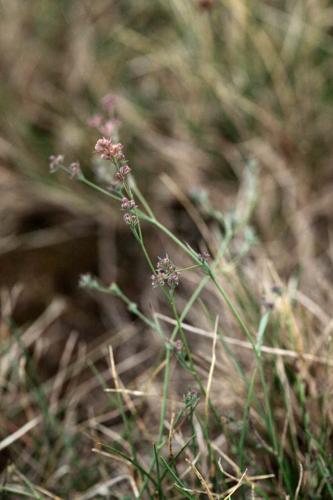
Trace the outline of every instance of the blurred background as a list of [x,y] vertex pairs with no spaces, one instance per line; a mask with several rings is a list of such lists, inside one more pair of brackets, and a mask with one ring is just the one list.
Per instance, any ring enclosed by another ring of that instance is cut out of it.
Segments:
[[[107,472],[94,466],[96,458],[90,455],[91,441],[83,425],[97,415],[108,414],[98,422],[117,423],[117,417],[106,411],[105,394],[92,375],[95,366],[107,372],[106,345],[112,340],[124,382],[142,375],[143,368],[159,350],[119,300],[78,288],[79,275],[89,272],[108,284],[114,281],[147,312],[157,301],[142,257],[114,203],[61,173],[51,176],[47,167],[50,154],[64,154],[68,162],[79,160],[87,176],[94,179],[93,150],[99,133],[87,124],[90,117],[100,112],[103,95],[113,94],[122,141],[136,180],[160,219],[180,237],[199,248],[201,236],[187,212],[185,198],[198,208],[209,227],[210,214],[206,204],[225,214],[240,204],[248,185],[245,166],[255,159],[257,193],[252,224],[259,246],[257,257],[248,263],[255,277],[262,256],[272,261],[282,281],[296,280],[305,295],[329,314],[332,303],[333,254],[332,227],[333,202],[332,81],[332,41],[333,7],[331,0],[94,0],[1,0],[0,5],[0,233],[1,341],[3,355],[9,352],[0,369],[0,440],[29,421],[34,429],[13,446],[1,450],[0,469],[13,462],[36,484],[43,484],[60,495],[88,491]],[[58,423],[48,416],[43,426],[50,431],[46,440],[37,431],[44,409],[71,401],[72,412],[59,411]],[[166,243],[147,226],[146,236],[152,256],[162,255]],[[24,354],[6,347],[13,337],[25,345]],[[63,376],[65,366],[70,366],[70,375]]]

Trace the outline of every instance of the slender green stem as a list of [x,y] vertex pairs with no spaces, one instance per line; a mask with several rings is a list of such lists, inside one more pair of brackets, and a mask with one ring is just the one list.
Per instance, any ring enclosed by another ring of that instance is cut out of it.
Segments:
[[154,456],[155,460],[157,477],[158,487],[158,496],[159,500],[163,500],[165,498],[163,494],[162,487],[162,483],[161,479],[160,470],[159,460],[158,451],[155,445],[154,446]]
[[182,272],[190,270],[196,269],[200,267],[199,265],[195,264],[196,265],[192,265],[187,267],[177,269],[178,272]]
[[242,429],[240,439],[238,447],[239,451],[239,462],[240,470],[242,470],[244,466],[244,444],[248,429],[248,421],[251,403],[253,398],[254,386],[255,381],[257,372],[257,365],[254,369],[248,389],[248,392],[245,405],[244,407]]
[[111,198],[116,201],[120,201],[121,199],[121,197],[112,193],[90,181],[85,177],[83,176],[82,175],[79,179],[80,181],[88,186],[105,195]]
[[132,179],[133,185],[133,189],[138,199],[149,215],[152,219],[156,219],[155,218],[154,214],[147,201],[138,187],[134,179]]
[[113,294],[119,298],[128,306],[128,310],[139,318],[141,319],[141,321],[151,328],[157,330],[155,323],[152,321],[140,311],[137,304],[129,299],[122,291],[116,283],[114,283],[109,287],[99,287],[99,290],[104,292]]
[[[271,411],[268,399],[268,391],[261,362],[261,358],[260,351],[263,339],[263,335],[268,322],[268,317],[266,317],[258,336],[256,345],[251,333],[236,307],[227,293],[218,280],[215,271],[219,259],[217,259],[212,267],[205,266],[208,276],[207,275],[189,301],[188,306],[179,317],[173,295],[168,291],[164,291],[176,320],[176,325],[170,338],[171,342],[175,340],[177,333],[180,332],[187,358],[190,371],[196,380],[203,392],[205,392],[203,385],[196,371],[186,337],[182,327],[182,322],[187,313],[199,294],[203,286],[211,279],[217,289],[252,346],[258,363],[250,384],[247,403],[244,413],[244,423],[248,416],[249,409],[253,396],[255,376],[258,369],[264,392],[265,405],[268,418],[268,425],[274,445],[274,449],[277,450],[277,444]],[[138,189],[134,188],[137,195],[148,214],[136,208],[135,212],[138,218],[151,224],[160,230],[166,235],[184,251],[188,255],[195,261],[195,264],[180,270],[182,271],[204,266],[195,252],[178,238],[166,227],[157,220]],[[171,348],[170,344],[166,344],[165,368],[163,388],[163,397],[161,410],[158,447],[162,446],[163,440],[163,433],[169,388],[170,377]],[[154,274],[155,269],[145,246],[140,224],[139,221],[137,229],[132,228],[133,233],[139,244],[150,268]],[[120,197],[96,185],[81,175],[80,180],[90,187],[115,200],[120,201]],[[246,433],[246,427],[241,436],[239,447],[241,455],[241,460],[243,460],[243,450]],[[132,192],[130,186],[124,183],[124,189],[132,198]],[[226,241],[231,239],[230,233]]]
[[255,352],[257,353],[254,341],[252,335],[246,325],[243,319],[241,318],[240,314],[227,293],[218,281],[215,273],[212,271],[210,275],[213,282],[231,311],[247,338],[251,344]]
[[166,343],[166,348],[165,367],[164,374],[163,391],[161,411],[160,416],[159,437],[157,447],[159,450],[164,439],[163,438],[164,422],[166,414],[168,394],[169,392],[170,370],[171,360],[171,346]]

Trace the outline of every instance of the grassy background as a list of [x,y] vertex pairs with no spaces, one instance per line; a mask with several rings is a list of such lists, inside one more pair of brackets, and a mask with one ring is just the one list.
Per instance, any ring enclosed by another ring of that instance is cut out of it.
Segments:
[[[178,474],[186,471],[185,457],[194,463],[219,495],[236,484],[247,466],[248,477],[273,473],[275,479],[247,480],[232,496],[252,494],[264,498],[332,498],[332,412],[329,405],[331,391],[332,269],[333,158],[332,137],[332,35],[333,5],[329,0],[267,1],[126,0],[89,2],[82,0],[3,0],[0,4],[0,66],[3,77],[0,84],[0,263],[1,301],[0,430],[1,478],[4,498],[59,496],[63,498],[133,498],[144,481],[136,467],[113,456],[108,445],[129,455],[137,448],[138,460],[147,469],[152,456],[152,443],[158,441],[162,371],[155,373],[162,360],[164,342],[113,297],[77,288],[80,273],[96,273],[105,284],[115,281],[149,318],[157,311],[170,315],[160,293],[151,289],[149,269],[114,203],[62,175],[49,177],[47,167],[49,154],[62,151],[70,162],[78,157],[87,176],[92,177],[92,152],[98,134],[86,125],[88,117],[99,111],[101,97],[110,92],[116,96],[121,136],[136,180],[158,216],[177,236],[199,249],[204,241],[213,254],[226,234],[225,220],[241,221],[224,257],[219,277],[252,333],[258,329],[271,302],[275,302],[265,334],[265,346],[297,352],[301,356],[267,355],[260,366],[267,382],[263,387],[256,373],[254,395],[249,389],[255,366],[253,352],[241,345],[219,343],[211,395],[219,419],[204,426],[204,395],[195,410],[199,414],[175,429],[175,450],[181,447],[195,430],[197,439],[179,459]],[[205,332],[207,338],[188,333],[201,381],[206,385],[212,359],[212,343],[207,336],[219,314],[221,335],[243,342],[244,334],[218,293],[209,285],[185,320]],[[127,388],[156,395],[123,402],[127,419],[124,425],[118,399],[102,390],[115,384],[109,368],[108,346],[111,342],[119,375]],[[196,384],[177,361],[175,354],[167,414],[169,426],[173,412],[182,407],[182,395]],[[144,235],[153,261],[168,250],[180,267],[187,259],[163,236],[147,225]],[[178,310],[182,311],[201,275],[188,272],[177,295]],[[184,498],[185,492],[174,487],[171,472],[161,486],[166,498]],[[197,499],[204,486],[190,469],[183,482]],[[218,459],[223,457],[222,469],[238,479],[232,480],[219,469]],[[271,291],[278,284],[283,296]],[[273,434],[269,421],[269,414],[275,423]],[[167,446],[160,455],[170,458]],[[255,159],[257,168],[248,166]]]

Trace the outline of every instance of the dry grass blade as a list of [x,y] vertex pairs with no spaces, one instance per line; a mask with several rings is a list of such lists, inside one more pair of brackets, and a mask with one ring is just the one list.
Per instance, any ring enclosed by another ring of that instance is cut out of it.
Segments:
[[109,344],[109,355],[111,366],[111,371],[112,375],[116,388],[117,393],[121,393],[128,409],[136,419],[138,427],[139,427],[145,437],[149,439],[149,433],[147,428],[145,424],[141,418],[138,414],[135,406],[129,396],[129,392],[123,391],[124,388],[119,377],[116,367],[112,346]]
[[[327,359],[308,353],[299,353],[295,351],[279,348],[270,347],[263,345],[260,352],[275,356],[280,356],[295,359],[305,360],[333,367],[333,362]],[[214,333],[205,330],[182,322],[182,328],[187,331],[207,338],[214,339]],[[236,346],[253,351],[253,347],[250,342],[240,340],[223,335],[221,335],[221,339],[228,344]],[[160,319],[172,325],[176,325],[177,321],[170,317],[156,312],[156,316]]]
[[92,452],[107,458],[118,461],[122,463],[128,465],[126,466],[130,465],[130,462],[122,457],[121,457],[118,455],[106,452],[101,450],[97,448],[92,448],[91,450]]
[[132,390],[123,388],[119,389],[119,388],[114,389],[110,388],[106,388],[104,392],[115,393],[128,394],[133,396],[152,397],[156,397],[159,395],[148,394],[142,391],[136,390]]
[[15,465],[12,465],[15,471],[15,473],[24,483],[31,491],[33,498],[38,498],[39,500],[39,495],[37,495],[37,492],[43,494],[45,497],[50,498],[53,500],[63,500],[63,498],[57,495],[55,495],[49,491],[45,488],[38,485],[34,484],[29,480],[27,478],[24,474],[21,473]]
[[224,500],[226,500],[230,499],[235,492],[242,486],[243,482],[246,477],[247,470],[245,470],[241,477],[239,479],[236,485],[231,488],[225,493]]
[[186,459],[185,458],[186,461],[190,466],[192,470],[199,480],[207,495],[210,500],[214,500],[214,494],[212,493],[210,488],[207,482],[198,469],[190,460]]
[[[66,306],[65,300],[60,299],[54,299],[43,313],[24,333],[20,339],[22,344],[26,349],[32,346],[50,326],[52,324],[64,313]],[[16,343],[11,346],[11,347],[6,354],[4,354],[1,362],[0,373],[1,377],[4,378],[8,370],[12,365],[14,360],[19,358],[20,346]]]
[[[238,465],[225,453],[224,453],[213,441],[212,446],[225,461],[230,465],[237,475],[239,477],[241,473]],[[225,473],[221,463],[221,458],[219,458],[218,463],[219,467],[220,467],[222,472]],[[237,481],[237,477],[231,475],[229,476]]]
[[6,448],[21,438],[27,433],[41,423],[42,419],[41,417],[35,417],[20,428],[16,431],[2,440],[1,442],[0,440],[0,451]]
[[[246,475],[245,479],[244,474],[242,475],[238,474],[239,477],[234,476],[228,472],[223,468],[221,458],[219,458],[218,463],[219,468],[224,475],[233,481],[239,482],[243,476],[242,480],[246,480],[247,483],[253,483],[257,481],[260,481],[273,478],[276,476],[273,474],[264,474],[252,476]],[[236,470],[239,471],[238,466],[231,461],[230,458],[223,454],[223,458]],[[217,450],[220,452],[221,454],[221,450]],[[251,484],[252,488],[253,484]]]
[[295,493],[295,495],[294,500],[298,500],[302,485],[303,479],[304,469],[303,471],[303,466],[300,462],[299,465],[299,478],[297,486]]
[[60,395],[60,393],[67,376],[67,371],[69,367],[71,358],[78,338],[78,334],[76,332],[72,332],[69,337],[66,343],[63,354],[60,360],[59,367],[57,374],[55,378],[53,388],[50,399],[50,405],[52,406],[56,405]]
[[128,481],[133,490],[134,498],[138,498],[139,493],[137,487],[134,482],[132,477],[127,474],[122,474],[114,478],[99,483],[95,485],[84,494],[80,495],[74,497],[75,500],[88,500],[93,499],[100,495],[103,496],[107,496],[114,486],[119,483],[123,481]]

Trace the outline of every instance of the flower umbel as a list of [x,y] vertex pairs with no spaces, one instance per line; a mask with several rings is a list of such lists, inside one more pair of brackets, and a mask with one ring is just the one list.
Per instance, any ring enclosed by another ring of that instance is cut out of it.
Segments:
[[81,174],[81,169],[80,164],[77,160],[76,162],[72,162],[69,166],[70,176],[71,179],[73,179],[77,177]]
[[166,284],[172,290],[176,288],[179,284],[180,277],[180,273],[176,270],[176,266],[173,264],[168,255],[167,254],[164,258],[158,257],[158,261],[155,272],[151,277],[152,281],[152,286],[155,288],[163,286]]
[[161,287],[165,285],[165,278],[163,274],[158,272],[158,273],[155,274],[151,276],[153,289],[154,288],[156,288]]
[[95,151],[100,154],[102,160],[108,160],[118,160],[116,161],[124,160],[124,155],[122,151],[124,146],[120,143],[113,143],[111,139],[103,137],[98,140],[95,146]]
[[123,197],[121,201],[121,209],[124,210],[131,210],[135,208],[137,208],[137,206],[134,200],[133,199],[129,199],[125,197]]
[[51,173],[55,173],[59,168],[63,162],[64,160],[64,156],[62,155],[51,155],[49,158],[49,165],[50,171]]
[[168,286],[172,289],[176,288],[179,284],[180,277],[180,273],[175,271],[176,272],[174,272],[168,276],[167,281]]
[[80,276],[79,285],[82,288],[94,289],[98,289],[99,285],[98,281],[94,278],[88,273],[87,273]]
[[131,172],[131,168],[127,165],[124,165],[119,168],[119,170],[115,173],[115,177],[116,181],[121,182],[123,182],[129,174]]
[[116,143],[115,138],[118,135],[119,121],[117,118],[110,118],[105,120],[101,114],[97,114],[92,116],[87,119],[87,125],[98,130],[104,137],[112,138]]
[[126,212],[123,218],[125,223],[131,226],[136,226],[134,225],[138,224],[138,219],[136,215]]
[[175,271],[176,267],[175,266],[171,261],[168,255],[167,254],[164,258],[158,257],[157,269],[159,272],[163,272],[167,274],[170,274]]

